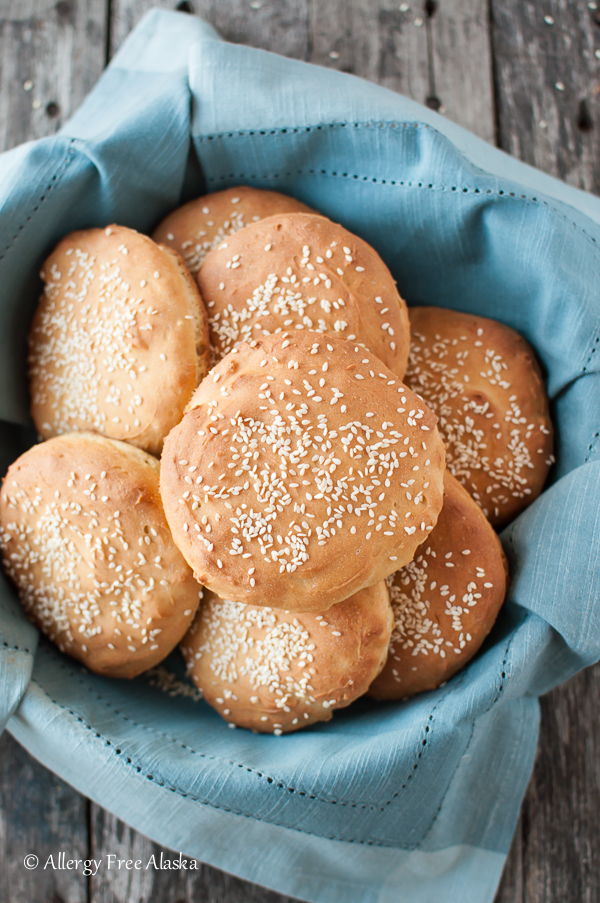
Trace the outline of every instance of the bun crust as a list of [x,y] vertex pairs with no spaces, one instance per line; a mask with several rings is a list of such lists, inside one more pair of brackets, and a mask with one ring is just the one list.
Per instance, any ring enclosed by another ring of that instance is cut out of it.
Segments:
[[155,241],[169,245],[180,253],[191,273],[196,274],[202,265],[208,253],[227,238],[251,223],[279,213],[298,212],[313,213],[310,208],[293,198],[276,192],[257,189],[247,186],[239,186],[203,196],[184,205],[167,216],[156,229],[153,235]]
[[370,688],[369,695],[379,699],[400,699],[435,688],[458,672],[476,653],[492,628],[505,597],[508,584],[508,565],[499,539],[480,508],[455,478],[446,471],[444,482],[444,504],[436,526],[426,541],[419,547],[413,561],[390,577],[387,581],[394,614],[394,626],[388,658],[384,668]]
[[27,616],[61,649],[93,671],[110,677],[133,677],[161,661],[181,639],[195,614],[201,590],[173,541],[165,519],[159,493],[159,465],[155,458],[127,444],[87,432],[55,438],[30,449],[11,465],[0,492],[0,543],[5,571],[16,586]]
[[377,253],[364,241],[326,218],[315,215],[298,213],[273,216],[248,226],[211,251],[198,275],[198,282],[209,311],[211,342],[220,358],[241,342],[255,340],[269,334],[300,331],[312,331],[360,342],[400,378],[404,376],[409,350],[410,330],[406,305],[399,295],[391,274]]
[[378,360],[362,347],[341,339],[306,333],[266,337],[251,347],[245,343],[221,361],[196,391],[187,414],[167,438],[161,462],[161,494],[173,536],[200,582],[224,599],[296,611],[322,611],[367,586],[375,584],[412,559],[415,550],[435,524],[442,504],[444,451],[433,414]]
[[178,421],[197,384],[204,376],[209,365],[207,317],[196,286],[176,252],[157,246],[151,239],[126,227],[115,226],[72,233],[62,240],[44,264],[41,273],[45,286],[30,332],[30,381],[33,420],[43,438],[88,429],[125,441],[159,455],[164,437]]
[[517,332],[493,320],[439,308],[421,307],[410,309],[412,341],[406,382],[431,408],[439,418],[439,428],[446,445],[447,467],[478,503],[494,526],[501,529],[540,495],[552,462],[553,434],[544,382],[532,349]]
[[300,729],[316,722],[329,720],[334,710],[348,705],[364,693],[385,662],[392,628],[392,615],[386,584],[382,581],[329,608],[324,614],[302,613],[294,614],[267,607],[254,607],[222,600],[208,592],[191,628],[181,645],[190,675],[208,703],[230,723],[256,731],[279,734]]

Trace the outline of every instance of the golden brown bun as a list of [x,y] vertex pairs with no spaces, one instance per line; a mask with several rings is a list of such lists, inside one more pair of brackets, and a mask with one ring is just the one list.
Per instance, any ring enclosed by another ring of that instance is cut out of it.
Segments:
[[220,362],[199,387],[183,420],[167,437],[161,463],[161,490],[165,511],[175,540],[200,581],[223,599],[296,611],[322,610],[379,581],[412,559],[417,546],[434,526],[442,504],[444,451],[433,414],[382,363],[360,346],[341,339],[305,333],[264,338],[251,347],[245,343]]
[[444,504],[436,526],[426,541],[418,549],[414,560],[388,579],[395,623],[386,666],[369,689],[369,695],[379,699],[400,699],[435,688],[458,672],[476,653],[491,629],[505,597],[508,581],[508,566],[500,541],[480,508],[456,479],[446,471],[444,482]]
[[30,381],[33,421],[44,439],[74,431],[93,430],[110,437],[125,440],[151,453],[160,454],[163,438],[179,420],[194,390],[209,366],[207,316],[194,282],[178,255],[133,230],[115,225],[105,228],[75,232],[64,238],[43,265],[41,275],[46,285],[30,331]]
[[493,525],[501,529],[540,495],[552,462],[553,433],[544,382],[531,347],[517,332],[493,320],[434,307],[411,308],[412,343],[406,381],[439,417],[439,428],[446,445],[447,467],[479,504]]
[[346,706],[363,694],[385,663],[393,621],[386,584],[382,581],[329,608],[324,614],[305,613],[294,614],[268,607],[254,607],[222,600],[208,591],[194,622],[181,646],[191,677],[206,699],[229,723],[257,731],[279,734],[300,729],[316,722],[329,720],[334,709]]
[[15,584],[28,617],[61,649],[93,671],[112,677],[133,677],[161,661],[177,644],[193,619],[201,591],[173,541],[164,516],[159,493],[159,465],[157,460],[131,445],[90,433],[78,433],[55,438],[33,447],[11,465],[0,492],[0,542],[5,571]]
[[312,209],[291,197],[272,191],[256,189],[248,186],[238,186],[198,198],[182,206],[167,216],[156,229],[153,235],[154,240],[170,246],[180,253],[190,271],[194,274],[198,272],[210,250],[247,225],[278,213],[299,212],[312,213]]
[[261,338],[268,334],[299,330],[339,336],[363,344],[400,378],[404,375],[409,351],[410,329],[406,305],[399,295],[391,274],[379,256],[366,242],[324,217],[300,213],[273,216],[246,227],[211,251],[198,275],[198,283],[208,309],[212,344],[220,358],[240,342]]

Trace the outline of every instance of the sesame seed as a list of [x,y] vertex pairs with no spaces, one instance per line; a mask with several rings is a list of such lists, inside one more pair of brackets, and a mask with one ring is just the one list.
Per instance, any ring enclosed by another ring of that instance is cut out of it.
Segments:
[[[524,420],[514,388],[506,374],[511,359],[495,350],[490,339],[483,341],[484,327],[476,326],[477,341],[469,340],[467,330],[456,340],[444,334],[444,321],[436,323],[435,332],[427,328],[416,313],[413,319],[413,335],[406,380],[438,416],[438,427],[447,447],[446,463],[449,471],[461,481],[495,524],[502,525],[503,511],[518,513],[518,498],[528,502],[533,474],[533,456],[540,450],[544,453],[549,447],[549,438],[540,431],[534,435],[531,416]],[[489,419],[488,385],[494,394],[494,406],[501,404],[501,424]],[[475,374],[469,381],[464,371],[464,361],[468,359]],[[536,423],[545,426],[548,416],[540,410],[536,415]],[[490,470],[487,460],[494,460],[493,476],[487,476]],[[473,401],[473,391],[477,391],[481,401]]]

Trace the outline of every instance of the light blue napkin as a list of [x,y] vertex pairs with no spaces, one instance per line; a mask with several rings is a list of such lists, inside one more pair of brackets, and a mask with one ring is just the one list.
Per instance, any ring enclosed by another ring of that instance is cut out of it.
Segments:
[[[230,729],[206,704],[168,696],[143,677],[129,683],[96,678],[37,638],[5,582],[0,584],[0,721],[45,765],[130,824],[165,845],[287,894],[322,903],[437,903],[441,900],[482,903],[493,899],[534,758],[539,716],[537,696],[600,657],[600,380],[600,202],[512,160],[431,111],[384,89],[350,76],[222,42],[208,25],[190,16],[154,10],[141,21],[79,111],[57,136],[25,145],[0,157],[0,373],[1,461],[6,464],[31,441],[24,374],[25,339],[40,287],[38,267],[60,236],[76,228],[118,222],[147,232],[183,199],[243,182],[290,193],[364,237],[382,253],[409,304],[435,304],[490,316],[516,327],[535,346],[546,373],[557,432],[557,462],[549,489],[501,535],[513,573],[508,602],[481,654],[445,687],[402,704],[357,703],[325,725],[279,738]],[[177,652],[167,663],[171,670],[182,669]]]

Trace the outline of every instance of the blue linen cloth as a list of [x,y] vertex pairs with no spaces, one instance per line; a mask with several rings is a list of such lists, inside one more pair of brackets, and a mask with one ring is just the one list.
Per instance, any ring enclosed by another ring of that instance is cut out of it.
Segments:
[[[82,792],[164,845],[286,894],[321,903],[423,903],[492,901],[535,755],[539,713],[537,696],[600,657],[600,531],[597,523],[600,510],[600,202],[519,163],[413,101],[351,76],[223,42],[205,22],[182,14],[152,10],[133,32],[78,112],[58,134],[0,155],[0,419],[0,462],[4,467],[35,439],[30,428],[24,364],[27,332],[40,288],[38,267],[57,241],[70,230],[116,222],[147,232],[178,203],[204,192],[244,183],[290,193],[363,237],[381,252],[408,303],[440,305],[496,318],[518,329],[535,347],[545,371],[556,429],[557,459],[549,489],[501,535],[513,575],[508,600],[482,653],[446,686],[401,704],[360,701],[325,724],[279,738],[230,729],[208,706],[185,697],[170,698],[143,676],[129,683],[98,678],[56,651],[28,624],[9,585],[0,577],[0,721],[33,755]],[[166,665],[176,673],[182,662],[175,652]]]

